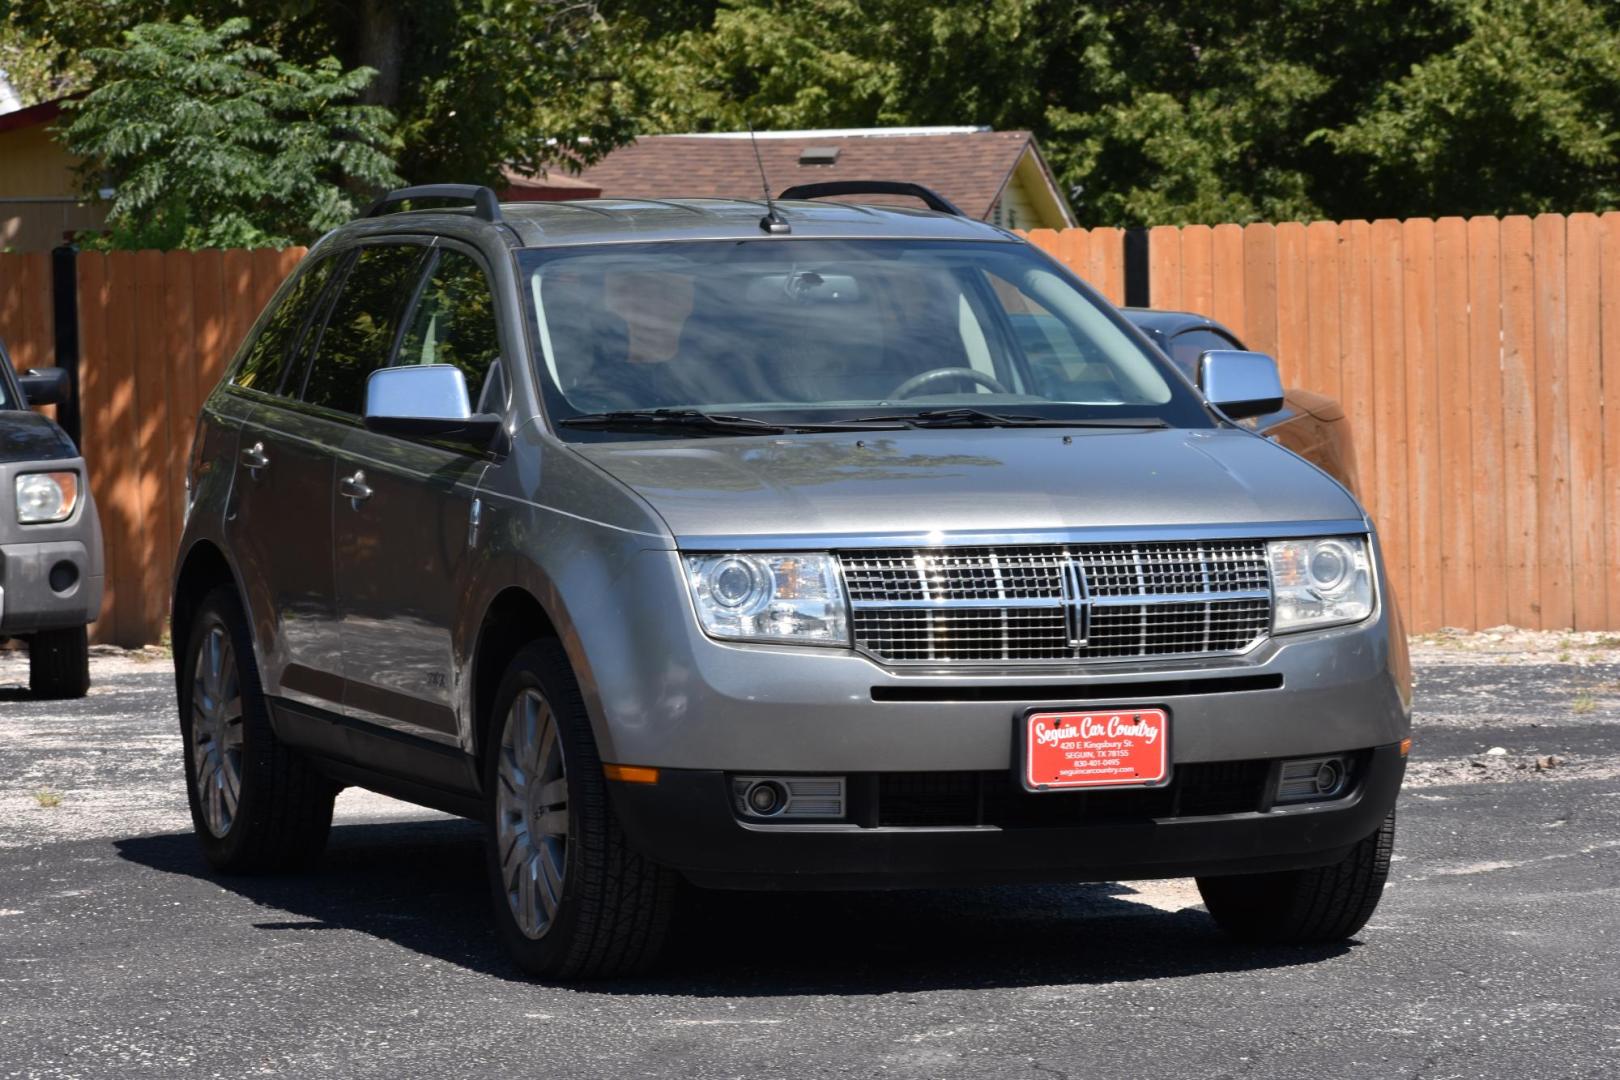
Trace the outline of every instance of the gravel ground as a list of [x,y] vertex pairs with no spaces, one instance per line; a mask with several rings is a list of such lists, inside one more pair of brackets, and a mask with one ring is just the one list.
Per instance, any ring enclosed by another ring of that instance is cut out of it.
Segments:
[[829,896],[694,893],[666,967],[647,979],[559,989],[523,981],[505,964],[489,932],[476,826],[362,792],[344,792],[329,854],[319,870],[292,878],[216,878],[198,856],[185,810],[169,660],[159,653],[97,655],[90,699],[61,705],[28,700],[25,661],[0,653],[0,1077],[207,1076],[887,1077],[1234,1076],[1613,1077],[1620,1045],[1620,636],[1506,631],[1416,639],[1417,737],[1391,885],[1377,916],[1356,944],[1318,949],[1240,949],[1214,932],[1189,881]]

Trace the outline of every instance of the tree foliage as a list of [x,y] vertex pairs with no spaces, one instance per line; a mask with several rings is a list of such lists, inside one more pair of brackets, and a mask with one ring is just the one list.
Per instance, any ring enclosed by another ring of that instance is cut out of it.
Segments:
[[87,49],[86,56],[97,69],[96,88],[73,106],[77,114],[66,130],[67,147],[86,159],[85,176],[90,187],[111,186],[110,244],[120,247],[212,247],[280,246],[306,241],[354,215],[359,192],[397,182],[390,156],[392,118],[386,109],[354,102],[373,74],[367,68],[345,70],[331,57],[306,67],[284,61],[274,49],[246,41],[247,19],[231,19],[211,29],[190,18],[177,23],[145,23],[127,32],[122,48]]
[[498,181],[501,167],[576,169],[642,132],[968,123],[1033,130],[1086,224],[1142,224],[1607,209],[1620,201],[1620,6],[1613,0],[915,0],[253,0],[30,0],[12,9],[7,28],[62,70],[137,24],[194,15],[210,26],[251,9],[255,43],[310,71],[334,55],[344,70],[375,68],[359,100],[391,109],[398,120],[398,171],[411,181]]
[[626,60],[645,101],[646,127],[656,131],[848,125],[975,123],[1035,130],[1083,220],[1094,225],[1605,208],[1616,205],[1620,122],[1620,5],[1600,0],[1236,0],[1213,5],[1201,0],[723,0],[709,13],[688,5],[684,28],[657,21],[666,5],[626,3],[612,12],[620,22],[662,30]]

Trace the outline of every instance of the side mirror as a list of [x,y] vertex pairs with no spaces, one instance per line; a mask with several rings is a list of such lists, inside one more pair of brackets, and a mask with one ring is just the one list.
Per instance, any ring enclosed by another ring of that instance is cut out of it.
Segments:
[[369,375],[366,388],[364,425],[370,431],[404,437],[447,440],[483,449],[492,449],[503,434],[500,415],[472,413],[463,372],[451,365],[415,365],[378,369]]
[[1233,350],[1211,350],[1203,353],[1198,363],[1198,384],[1206,399],[1229,418],[1235,420],[1265,415],[1281,408],[1284,402],[1284,393],[1275,359],[1263,353]]
[[67,370],[55,367],[26,370],[18,375],[18,381],[27,403],[31,405],[62,405],[70,399],[70,380]]

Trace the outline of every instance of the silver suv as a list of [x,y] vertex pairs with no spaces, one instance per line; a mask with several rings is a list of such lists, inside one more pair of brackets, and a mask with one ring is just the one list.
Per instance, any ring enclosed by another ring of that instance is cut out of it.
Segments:
[[1386,878],[1409,733],[1409,668],[1374,529],[1354,497],[1313,466],[1232,421],[1275,410],[1283,393],[1269,358],[1230,350],[1203,355],[1195,387],[1104,299],[1015,234],[938,209],[828,203],[814,187],[777,202],[609,200],[500,206],[486,188],[407,188],[318,242],[269,305],[200,415],[173,598],[179,704],[193,817],[206,856],[223,871],[287,868],[320,853],[340,786],[354,784],[484,821],[498,931],[523,969],[557,979],[633,971],[656,957],[679,888],[855,888],[1196,876],[1211,916],[1239,939],[1298,942],[1344,938],[1365,925]]

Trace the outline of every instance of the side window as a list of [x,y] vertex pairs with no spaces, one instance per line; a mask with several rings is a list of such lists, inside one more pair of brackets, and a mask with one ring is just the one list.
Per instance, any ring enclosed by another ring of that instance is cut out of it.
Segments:
[[365,380],[372,371],[388,364],[399,320],[417,282],[425,247],[385,245],[360,248],[333,304],[304,384],[303,401],[357,416],[362,411]]
[[472,402],[479,402],[491,365],[500,355],[493,295],[483,270],[471,256],[446,248],[440,252],[431,275],[419,299],[403,339],[396,363],[400,365],[452,364],[462,371]]
[[234,385],[274,394],[282,392],[291,352],[338,260],[327,256],[301,269],[295,281],[268,317],[233,377]]
[[1238,349],[1242,347],[1218,332],[1206,329],[1196,329],[1180,333],[1171,339],[1169,351],[1171,358],[1187,377],[1197,383],[1197,362],[1205,351],[1216,350]]

